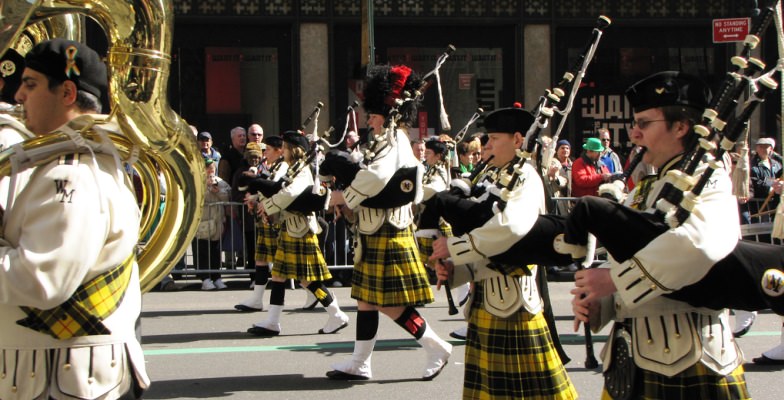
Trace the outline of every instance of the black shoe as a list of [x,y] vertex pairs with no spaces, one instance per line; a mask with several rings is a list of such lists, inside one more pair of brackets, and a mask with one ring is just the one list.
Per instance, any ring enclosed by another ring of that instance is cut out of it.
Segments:
[[266,337],[270,337],[279,335],[280,332],[264,328],[263,327],[253,326],[246,331],[249,333],[257,336]]
[[456,339],[461,340],[466,340],[466,336],[460,335],[454,331],[449,333],[449,336]]
[[774,359],[769,358],[764,355],[759,356],[761,357],[754,358],[752,359],[753,363],[757,364],[758,365],[784,365],[784,360],[780,360]]
[[243,304],[238,304],[234,306],[235,309],[242,312],[260,312],[264,310],[247,306]]
[[369,380],[369,378],[364,376],[351,374],[336,370],[326,372],[326,375],[329,379],[334,380],[352,381],[353,380]]

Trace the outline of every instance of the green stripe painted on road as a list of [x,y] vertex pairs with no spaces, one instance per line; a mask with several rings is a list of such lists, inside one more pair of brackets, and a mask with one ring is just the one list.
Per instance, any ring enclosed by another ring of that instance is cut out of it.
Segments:
[[[188,348],[144,349],[144,355],[150,356],[223,353],[244,352],[264,352],[287,351],[313,351],[353,349],[354,342],[340,342],[336,343],[331,343],[304,345],[255,346],[196,347]],[[376,348],[399,347],[420,347],[415,340],[383,340],[376,343]],[[578,345],[584,343],[584,337],[580,335],[568,334],[560,335],[561,343],[567,345]],[[778,336],[782,333],[771,331],[763,331],[759,332],[749,332],[745,336]],[[592,335],[594,343],[605,342],[607,339],[607,335]],[[463,345],[465,341],[455,340],[451,340],[450,343],[454,345]]]

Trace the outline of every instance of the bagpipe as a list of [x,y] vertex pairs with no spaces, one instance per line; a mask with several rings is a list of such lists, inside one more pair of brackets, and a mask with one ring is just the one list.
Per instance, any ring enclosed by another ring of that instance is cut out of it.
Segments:
[[[751,115],[764,100],[765,96],[778,87],[772,77],[773,73],[783,68],[781,59],[777,67],[757,78],[753,76],[764,69],[763,62],[748,57],[774,16],[777,1],[769,1],[747,36],[740,54],[732,58],[733,69],[728,73],[719,90],[703,114],[701,123],[693,128],[699,139],[687,149],[678,165],[664,177],[665,182],[656,200],[654,213],[645,213],[603,198],[587,197],[579,200],[568,217],[563,242],[579,246],[587,245],[589,233],[619,262],[628,260],[662,234],[683,224],[700,201],[700,196],[710,181],[714,171],[723,167],[722,158],[726,152],[731,151],[747,125]],[[769,244],[740,240],[730,254],[715,264],[701,280],[663,296],[686,302],[693,306],[715,309],[731,308],[755,311],[769,308],[778,314],[784,315],[784,247]],[[741,97],[748,87],[752,90],[750,97],[743,103],[741,112],[732,119]],[[696,171],[703,162],[707,164],[703,172],[695,177]],[[617,237],[620,230],[634,233],[623,237]],[[720,138],[718,147],[713,143]]]
[[[455,51],[455,46],[449,45],[446,51],[438,57],[435,68],[423,77],[421,85],[412,93],[404,92],[402,98],[394,100],[394,104],[387,115],[383,127],[385,132],[368,132],[367,140],[361,161],[357,160],[348,152],[334,151],[327,153],[320,165],[320,175],[333,178],[337,187],[348,187],[359,171],[384,156],[391,146],[398,145],[408,145],[408,143],[397,143],[396,134],[398,122],[402,115],[400,109],[420,101],[428,87],[432,84],[433,78],[438,79],[438,71],[447,58]],[[367,198],[360,203],[363,207],[381,209],[387,209],[400,207],[415,201],[422,184],[421,165],[399,168],[378,194]]]
[[[499,170],[493,184],[496,188],[489,190],[478,200],[468,199],[463,190],[452,190],[438,193],[425,203],[426,207],[435,210],[450,224],[455,235],[459,236],[483,225],[499,211],[503,210],[510,194],[522,183],[522,168],[530,159],[536,148],[539,135],[548,125],[550,119],[557,113],[565,117],[565,113],[557,107],[570,88],[570,96],[576,96],[575,86],[579,86],[579,79],[575,81],[576,77],[582,77],[591,61],[605,28],[611,24],[610,19],[600,15],[592,32],[591,39],[570,70],[566,72],[552,90],[548,89],[540,99],[534,115],[534,122],[526,133],[522,149],[517,149],[515,157],[506,167]],[[552,248],[552,239],[563,229],[563,218],[549,215],[541,215],[529,233],[509,250],[489,258],[495,263],[511,265],[529,264],[552,265],[569,265],[571,258],[558,253]],[[476,174],[468,178],[475,186],[477,179],[487,167],[474,169]]]
[[[277,180],[273,179],[274,175],[269,177],[260,177],[247,179],[244,183],[248,187],[248,191],[254,193],[258,193],[267,198],[271,197],[293,181],[305,168],[309,168],[312,163],[316,160],[320,148],[319,137],[311,142],[310,148],[307,152],[304,157],[291,164],[283,177]],[[318,211],[323,210],[327,201],[327,191],[319,185],[309,185],[303,192],[299,194],[293,202],[286,207],[286,211],[306,214]],[[322,102],[318,102],[314,108],[300,127],[300,131],[303,131],[312,121],[316,121],[320,112],[324,105]],[[355,102],[350,108],[352,109],[359,104]],[[315,133],[317,128],[313,128]]]

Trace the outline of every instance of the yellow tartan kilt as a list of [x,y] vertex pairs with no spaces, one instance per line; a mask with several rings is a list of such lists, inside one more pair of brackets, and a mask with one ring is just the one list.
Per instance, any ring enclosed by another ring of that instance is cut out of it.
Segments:
[[261,223],[257,228],[255,260],[260,262],[267,263],[273,262],[276,251],[280,227],[279,225],[272,225]]
[[332,276],[321,253],[316,235],[310,232],[301,238],[295,238],[291,236],[286,232],[285,227],[281,227],[278,244],[273,263],[271,274],[274,277],[311,281],[323,281],[331,279]]
[[[429,268],[434,268],[432,264],[429,260],[430,255],[432,255],[433,251],[433,243],[435,239],[431,237],[426,237],[415,237],[419,251],[419,255],[422,262]],[[453,235],[451,227],[449,224],[443,224],[439,226],[439,230],[442,236],[447,237],[452,237]]]
[[[752,398],[747,388],[743,366],[739,366],[726,376],[717,374],[700,363],[699,363],[672,377],[668,377],[651,371],[641,370],[642,378],[642,384],[637,383],[640,387],[637,394],[639,398],[664,399],[700,399],[725,400],[734,399],[743,400]],[[604,388],[601,399],[613,400]]]
[[375,234],[369,235],[360,234],[358,239],[362,241],[362,256],[360,261],[355,263],[352,278],[352,298],[375,305],[384,307],[401,306],[415,306],[431,303],[434,299],[425,268],[420,260],[416,243],[410,226],[402,230],[385,223]]
[[523,310],[507,318],[497,317],[485,311],[482,304],[483,292],[482,284],[477,282],[469,316],[469,323],[466,342],[463,399],[577,399],[577,393],[553,345],[549,329],[541,312],[533,315]]

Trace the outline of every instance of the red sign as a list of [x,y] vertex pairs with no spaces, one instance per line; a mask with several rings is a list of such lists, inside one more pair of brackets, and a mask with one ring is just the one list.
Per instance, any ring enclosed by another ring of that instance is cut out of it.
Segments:
[[418,115],[419,135],[420,139],[425,138],[427,137],[428,123],[428,113],[424,111],[419,111]]
[[472,82],[474,75],[475,74],[469,74],[465,73],[467,74],[459,74],[458,77],[458,82],[459,84],[458,89],[461,90],[470,90],[472,87]]
[[713,43],[734,42],[738,42],[743,41],[749,32],[750,18],[731,18],[727,19],[713,19]]

